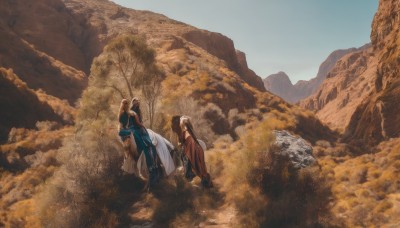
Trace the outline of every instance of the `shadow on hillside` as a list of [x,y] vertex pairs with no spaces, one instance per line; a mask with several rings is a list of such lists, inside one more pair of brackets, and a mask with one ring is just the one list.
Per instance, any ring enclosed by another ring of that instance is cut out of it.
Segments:
[[189,225],[194,226],[206,221],[211,212],[223,205],[224,199],[224,195],[215,188],[211,189],[204,189],[199,187],[194,183],[189,183],[180,176],[175,176],[174,178],[164,179],[150,192],[147,192],[144,182],[138,178],[132,175],[128,175],[121,178],[119,185],[121,196],[112,208],[119,213],[119,227],[128,227],[133,225],[142,226],[160,227]]
[[[133,222],[129,216],[131,212],[131,208],[133,203],[140,201],[144,192],[145,186],[145,182],[139,178],[134,175],[122,175],[118,181],[118,186],[119,190],[117,191],[122,195],[118,199],[111,207],[111,209],[117,211],[119,215],[119,227],[128,227]],[[136,223],[142,224],[147,221],[133,221]]]
[[[269,154],[268,162],[269,164],[268,172],[258,171],[261,175],[260,183],[263,195],[267,197],[268,201],[264,216],[262,216],[261,227],[344,227],[340,220],[332,215],[329,210],[329,205],[332,199],[332,195],[331,188],[324,176],[320,174],[321,170],[317,167],[308,167],[301,170],[297,170],[292,167],[287,157],[283,156],[279,156],[275,152]],[[257,169],[253,170],[257,173]]]
[[222,193],[220,193],[216,187],[211,189],[204,189],[196,185],[195,180],[191,183],[187,182],[182,176],[175,176],[173,180],[164,180],[159,186],[159,187],[152,192],[153,195],[159,202],[154,209],[153,219],[156,227],[164,227],[167,225],[179,226],[184,225],[190,225],[195,226],[208,219],[208,211],[216,209],[222,205],[224,197]]
[[328,127],[322,124],[318,119],[304,116],[302,115],[297,115],[298,123],[295,130],[296,132],[301,134],[302,137],[310,142],[314,145],[318,140],[322,140],[323,139],[332,143],[336,142],[340,136],[339,133],[332,130]]

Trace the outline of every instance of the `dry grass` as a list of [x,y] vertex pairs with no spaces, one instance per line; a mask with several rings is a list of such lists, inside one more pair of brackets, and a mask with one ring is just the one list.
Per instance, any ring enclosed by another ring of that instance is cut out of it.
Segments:
[[398,177],[400,170],[400,152],[399,139],[395,139],[384,143],[380,145],[377,153],[364,155],[355,157],[346,156],[337,158],[337,152],[331,155],[327,153],[325,156],[320,158],[320,163],[324,169],[331,170],[330,178],[332,183],[332,190],[335,198],[335,202],[332,208],[332,212],[345,221],[347,227],[352,227],[359,226],[363,227],[378,226],[388,226],[400,223],[399,222],[398,202],[400,189],[400,184]]
[[[56,169],[55,165],[43,164],[29,169],[22,173],[14,174],[6,172],[3,173],[0,178],[0,183],[2,187],[0,191],[1,200],[0,203],[0,219],[5,227],[40,227],[40,222],[35,210],[36,203],[32,197],[36,194],[41,191],[45,183],[53,174]],[[49,156],[54,156],[54,152],[53,154]]]
[[213,175],[217,175],[223,191],[226,195],[226,203],[233,203],[237,211],[236,225],[242,227],[297,227],[334,226],[341,224],[337,221],[328,221],[333,218],[329,211],[329,203],[331,199],[330,187],[324,178],[324,174],[320,174],[318,168],[308,168],[298,172],[291,168],[287,158],[281,157],[271,148],[271,144],[274,140],[272,133],[272,129],[287,128],[291,121],[287,121],[288,116],[276,113],[265,115],[267,118],[260,122],[254,121],[241,130],[240,139],[234,143],[226,136],[216,141],[214,149],[207,154],[207,158],[214,170]]
[[52,122],[37,122],[37,130],[31,130],[19,128],[13,128],[9,136],[8,143],[0,146],[2,159],[0,181],[1,188],[0,189],[0,219],[5,227],[40,227],[40,223],[36,211],[36,206],[35,195],[42,190],[47,181],[53,174],[59,165],[56,159],[56,149],[60,146],[62,141],[65,136],[71,134],[72,128],[60,128],[59,124]]

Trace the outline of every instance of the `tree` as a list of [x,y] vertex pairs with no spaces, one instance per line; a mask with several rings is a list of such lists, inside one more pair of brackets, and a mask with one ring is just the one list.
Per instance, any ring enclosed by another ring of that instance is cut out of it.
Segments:
[[[44,194],[40,197],[41,205],[39,209],[42,225],[52,227],[117,227],[117,215],[114,211],[115,203],[119,196],[118,185],[121,177],[119,173],[121,163],[123,156],[123,148],[117,134],[117,129],[112,127],[117,124],[117,98],[132,98],[135,94],[135,88],[143,94],[146,104],[150,111],[150,122],[153,124],[156,104],[160,91],[160,85],[162,74],[155,65],[154,51],[148,48],[144,41],[132,36],[121,36],[111,41],[106,47],[104,53],[95,59],[92,65],[88,88],[84,92],[81,99],[75,125],[75,133],[63,141],[63,146],[59,149],[57,160],[62,163],[61,167],[57,170],[49,185],[45,187]],[[63,211],[63,213],[54,213],[58,211]]]
[[155,60],[155,53],[153,49],[148,48],[145,42],[141,39],[135,36],[129,35],[124,35],[114,39],[106,46],[105,50],[107,54],[106,60],[110,62],[107,64],[110,68],[110,75],[109,86],[118,92],[122,96],[126,97],[125,92],[126,90],[131,98],[134,97],[133,88],[140,86],[144,82],[152,80],[147,77],[150,76],[149,71],[154,68]]
[[154,125],[157,103],[161,95],[161,84],[162,76],[163,76],[162,72],[157,69],[159,68],[154,68],[148,73],[152,75],[148,78],[151,79],[143,83],[142,84],[142,89],[141,87],[143,97],[144,97],[149,117],[149,127],[152,129]]
[[163,76],[162,72],[158,69],[155,63],[155,51],[147,46],[144,40],[138,37],[131,35],[122,35],[110,41],[105,48],[105,53],[94,60],[91,71],[91,76],[94,82],[92,83],[99,89],[109,88],[122,99],[123,98],[132,99],[138,92],[143,96],[147,110],[150,128],[154,125],[157,103],[160,96],[161,84]]

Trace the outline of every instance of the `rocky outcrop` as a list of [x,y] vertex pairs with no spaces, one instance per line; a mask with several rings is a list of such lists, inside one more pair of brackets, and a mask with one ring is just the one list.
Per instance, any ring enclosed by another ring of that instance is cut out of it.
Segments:
[[278,73],[270,75],[266,78],[263,81],[264,85],[266,89],[274,94],[279,96],[288,102],[293,103],[297,101],[294,94],[295,94],[295,89],[287,74],[283,72],[278,72]]
[[225,61],[230,69],[235,71],[239,71],[239,64],[237,60],[233,41],[227,37],[219,33],[211,32],[203,30],[192,30],[182,35],[186,40],[202,48],[211,54]]
[[300,137],[296,137],[292,135],[286,131],[274,131],[275,139],[274,145],[279,149],[278,154],[283,156],[287,156],[289,160],[293,166],[293,168],[298,169],[307,167],[313,165],[316,161],[312,154],[313,150],[310,144]]
[[338,60],[349,53],[362,51],[367,49],[371,44],[367,44],[359,48],[355,48],[343,49],[337,50],[331,53],[324,62],[320,65],[319,70],[316,77],[311,79],[307,81],[303,80],[298,81],[294,86],[289,80],[287,75],[281,72],[269,76],[263,80],[265,86],[267,90],[281,97],[287,101],[291,103],[296,103],[301,100],[311,95],[316,91],[326,78],[328,74],[332,69],[335,65]]
[[248,68],[246,57],[245,53],[238,50],[236,50],[236,57],[237,57],[240,68],[239,72],[241,72],[242,78],[245,82],[261,91],[265,91],[264,83],[263,82],[261,77],[257,75],[254,71]]
[[202,48],[211,54],[225,61],[229,68],[237,73],[245,82],[261,91],[265,91],[261,78],[248,68],[245,54],[235,49],[233,41],[227,37],[219,33],[211,32],[203,30],[193,30],[188,32],[187,32],[182,35],[186,40]]

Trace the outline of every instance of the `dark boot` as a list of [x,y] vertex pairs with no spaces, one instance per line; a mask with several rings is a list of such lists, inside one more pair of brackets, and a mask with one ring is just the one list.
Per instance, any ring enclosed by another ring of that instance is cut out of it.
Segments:
[[190,162],[187,158],[188,157],[184,156],[182,157],[183,163],[183,164],[185,172],[185,177],[189,182],[192,181],[195,176],[196,176],[192,170]]
[[152,166],[154,167],[149,168],[149,190],[150,190],[155,187],[155,185],[159,182],[159,178],[158,171],[157,167]]
[[213,183],[212,182],[209,174],[206,175],[206,176],[202,178],[201,183],[204,188],[211,188],[213,187]]

